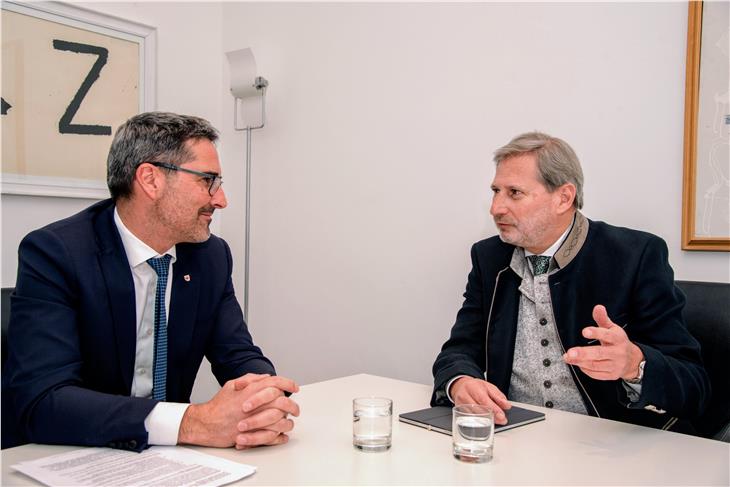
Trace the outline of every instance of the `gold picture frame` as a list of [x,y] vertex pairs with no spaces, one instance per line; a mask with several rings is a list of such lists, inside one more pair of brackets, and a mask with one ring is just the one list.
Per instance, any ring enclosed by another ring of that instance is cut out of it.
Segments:
[[[718,67],[716,59],[722,64],[727,63],[727,47],[722,44],[727,41],[728,17],[726,12],[724,19],[719,19],[715,13],[707,14],[707,8],[727,8],[726,2],[704,4],[700,1],[690,1],[688,9],[684,134],[683,198],[682,211],[682,250],[730,251],[730,206],[728,202],[730,162],[728,162],[728,131],[730,127],[730,117],[728,107],[728,91],[728,70],[727,65]],[[704,19],[712,19],[720,25],[713,24],[710,32]],[[698,189],[700,182],[703,186],[702,194]]]

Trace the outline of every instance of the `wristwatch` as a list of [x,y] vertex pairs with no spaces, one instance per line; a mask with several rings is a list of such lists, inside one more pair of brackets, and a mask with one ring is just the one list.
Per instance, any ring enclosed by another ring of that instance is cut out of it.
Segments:
[[635,378],[631,379],[627,379],[624,381],[630,384],[641,384],[643,377],[646,360],[642,360],[639,364],[638,369],[638,374]]

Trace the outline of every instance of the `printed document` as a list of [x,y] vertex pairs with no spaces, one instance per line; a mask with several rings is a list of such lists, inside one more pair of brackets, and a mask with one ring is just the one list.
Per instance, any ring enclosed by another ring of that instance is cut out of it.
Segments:
[[185,448],[168,446],[154,446],[140,453],[104,448],[86,448],[21,463],[11,467],[48,486],[199,486],[219,486],[234,482],[251,475],[256,471],[255,467],[238,463]]

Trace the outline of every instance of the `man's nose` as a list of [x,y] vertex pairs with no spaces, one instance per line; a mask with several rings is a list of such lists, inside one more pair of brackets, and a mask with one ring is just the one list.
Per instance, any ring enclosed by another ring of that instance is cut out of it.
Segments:
[[506,214],[506,209],[499,195],[495,194],[493,197],[492,202],[490,208],[490,214],[494,217]]
[[215,208],[222,209],[227,206],[227,199],[223,187],[221,186],[212,197],[211,202]]

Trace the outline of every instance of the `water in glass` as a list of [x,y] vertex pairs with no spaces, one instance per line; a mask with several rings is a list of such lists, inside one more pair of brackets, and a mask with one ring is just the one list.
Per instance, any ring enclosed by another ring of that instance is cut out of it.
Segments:
[[452,428],[453,446],[453,453],[456,458],[463,461],[477,463],[486,462],[492,459],[493,453],[493,443],[494,425],[492,413],[482,415],[473,413],[464,415],[459,414],[455,408]]
[[392,403],[390,400],[378,401],[374,398],[362,404],[356,401],[353,405],[353,443],[356,448],[365,451],[383,451],[389,449],[391,445],[392,413]]

